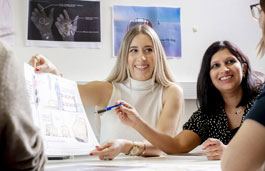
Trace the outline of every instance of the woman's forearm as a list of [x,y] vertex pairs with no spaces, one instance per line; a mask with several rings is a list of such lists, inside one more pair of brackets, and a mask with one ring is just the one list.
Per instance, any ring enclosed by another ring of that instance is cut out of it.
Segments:
[[151,144],[147,142],[145,142],[146,148],[144,152],[141,156],[150,157],[157,157],[159,156],[164,152],[162,151],[158,148]]
[[130,151],[133,147],[135,145],[137,145],[139,149],[138,153],[135,155],[140,156],[153,157],[160,156],[162,153],[162,151],[155,147],[151,144],[147,142],[136,141],[136,142],[131,141],[127,140],[123,140],[123,146],[121,152],[127,155],[129,155]]
[[143,120],[142,120],[136,124],[134,128],[143,136],[154,146],[168,154],[173,154],[182,153],[186,151],[182,151],[177,139],[170,136],[164,133],[158,131],[151,127]]

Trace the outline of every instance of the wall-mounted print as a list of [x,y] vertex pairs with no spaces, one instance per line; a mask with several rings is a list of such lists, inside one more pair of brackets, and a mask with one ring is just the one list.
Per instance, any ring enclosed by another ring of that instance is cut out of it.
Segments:
[[148,25],[154,29],[157,33],[160,39],[165,51],[168,58],[179,58],[182,56],[181,43],[181,8],[161,7],[151,7],[129,6],[113,6],[113,33],[114,49],[113,47],[114,56],[117,56],[120,46],[122,40],[127,31],[135,25],[140,24],[144,24]]
[[0,35],[0,39],[5,41],[11,45],[14,45],[14,35],[13,18],[13,1],[11,0],[0,0]]
[[81,47],[96,48],[100,48],[101,39],[100,24],[100,1],[96,0],[28,0],[28,18],[27,41],[27,45],[30,46],[62,47]]

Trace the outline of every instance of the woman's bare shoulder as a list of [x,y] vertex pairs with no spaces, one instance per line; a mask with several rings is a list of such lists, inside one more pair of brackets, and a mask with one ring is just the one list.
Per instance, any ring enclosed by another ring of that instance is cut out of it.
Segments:
[[171,96],[182,97],[183,95],[183,91],[182,87],[177,84],[171,84],[170,86],[164,87],[163,88],[163,92],[164,96]]

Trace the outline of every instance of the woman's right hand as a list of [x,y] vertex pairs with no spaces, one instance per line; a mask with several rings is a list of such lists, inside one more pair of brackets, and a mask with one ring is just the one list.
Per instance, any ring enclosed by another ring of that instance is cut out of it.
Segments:
[[62,76],[58,70],[55,65],[42,55],[41,54],[37,54],[31,58],[29,62],[29,66],[30,65],[35,68],[35,71],[40,72],[45,72],[54,74],[60,76]]
[[116,108],[116,114],[119,116],[119,120],[120,119],[123,124],[124,122],[124,124],[132,127],[135,128],[137,124],[141,122],[142,120],[135,108],[126,102],[121,100],[119,101],[117,101],[116,104],[118,104],[122,103],[122,105],[120,107]]

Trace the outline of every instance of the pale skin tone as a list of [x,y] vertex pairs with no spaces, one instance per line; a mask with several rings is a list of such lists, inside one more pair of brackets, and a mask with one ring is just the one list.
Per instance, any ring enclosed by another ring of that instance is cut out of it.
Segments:
[[[265,127],[259,123],[251,119],[247,119],[243,124],[235,136],[230,142],[222,157],[221,164],[222,170],[227,171],[264,171],[265,169],[265,150],[264,146],[265,142]],[[264,12],[262,11],[259,19],[260,29],[264,29],[265,18],[264,17]],[[258,106],[259,109],[264,106]]]
[[[151,79],[152,75],[155,65],[156,57],[155,59],[154,49],[151,38],[144,34],[140,34],[135,36],[131,43],[128,56],[128,63],[131,76],[133,79],[141,81]],[[169,136],[173,136],[178,126],[178,121],[182,110],[183,102],[183,93],[180,87],[175,85],[171,85],[171,86],[163,88],[162,105],[162,111],[160,116],[157,122],[156,129],[157,130]],[[113,88],[111,83],[102,81],[97,81],[95,82],[91,82],[84,85],[78,85],[79,92],[84,106],[98,106],[102,108],[107,107],[109,101],[112,94],[112,90]],[[104,156],[107,154],[109,159],[113,159],[120,153],[128,154],[133,145],[131,140],[118,139],[110,141],[101,146],[97,147],[90,155],[98,155],[100,159],[104,159]],[[52,73],[56,75],[60,75],[60,73],[57,69],[49,60],[44,57],[40,55],[36,55],[31,59],[29,63],[39,71],[37,72],[47,72]],[[146,146],[146,152],[143,154],[146,156],[159,156],[161,153],[161,151],[148,142],[145,142]],[[139,155],[143,152],[144,148],[144,142],[135,142],[135,144],[139,145],[140,150],[138,154]]]
[[[166,153],[169,154],[187,153],[196,147],[201,143],[201,138],[197,134],[190,130],[184,130],[174,137],[172,137],[160,131],[154,129],[149,126],[139,115],[136,109],[125,101],[120,101],[116,103],[122,102],[124,104],[115,110],[120,119],[123,123],[134,128],[150,142],[156,147],[157,147]],[[240,83],[246,67],[245,65],[241,65],[237,58],[232,55],[227,49],[218,51],[212,58],[211,67],[214,66],[210,73],[213,84],[216,86],[221,93],[224,99],[225,105],[225,110],[229,111],[235,107],[240,101],[242,96],[242,89]],[[219,160],[226,146],[219,140],[212,138],[208,138],[203,144],[203,148],[206,152],[207,158],[210,160]],[[242,118],[242,114],[239,115],[241,116],[233,117],[229,115],[236,115],[229,112],[227,115],[229,124],[231,129],[235,128],[239,126]]]
[[242,125],[241,127],[235,136],[230,142],[222,157],[221,165],[223,170],[228,171],[264,171],[265,167],[265,147],[264,149],[265,141],[265,127],[259,123],[253,120],[249,119],[247,119]]

